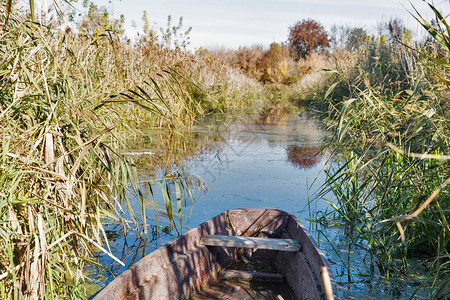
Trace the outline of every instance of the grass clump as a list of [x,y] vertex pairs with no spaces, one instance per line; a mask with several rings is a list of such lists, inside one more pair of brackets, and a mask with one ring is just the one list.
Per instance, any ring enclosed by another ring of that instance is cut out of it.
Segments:
[[388,44],[382,41],[373,41],[357,54],[357,72],[344,74],[332,72],[338,79],[324,94],[328,104],[326,124],[333,135],[328,141],[328,145],[339,162],[331,165],[327,171],[328,178],[323,193],[333,192],[338,202],[330,202],[336,213],[345,222],[347,234],[352,245],[358,243],[367,248],[372,263],[383,276],[389,276],[408,272],[408,258],[416,256],[428,259],[430,274],[435,298],[445,298],[449,296],[450,202],[450,136],[448,68],[450,53],[448,27],[445,20],[434,7],[430,5],[436,15],[436,26],[432,26],[422,20],[422,24],[435,39],[435,48],[440,49],[438,57],[427,46],[415,51],[402,39],[404,46],[397,44]]
[[82,270],[85,263],[89,262],[93,251],[102,251],[112,256],[108,250],[108,244],[102,225],[103,217],[118,215],[115,199],[122,198],[135,174],[132,162],[116,154],[114,150],[119,146],[120,141],[111,137],[113,119],[101,115],[93,109],[93,103],[77,93],[80,87],[89,83],[75,80],[76,71],[72,73],[72,62],[78,58],[71,50],[54,51],[54,43],[69,46],[70,42],[64,34],[56,35],[46,28],[10,16],[9,29],[2,31],[0,50],[3,58],[1,65],[0,135],[2,143],[0,170],[0,210],[1,218],[0,291],[5,298],[36,299],[44,296],[49,298],[82,297],[84,292],[79,288],[83,278]]
[[[144,39],[135,44],[130,44],[117,32],[106,27],[93,33],[79,34],[55,29],[58,22],[46,26],[30,21],[10,10],[8,23],[2,13],[0,23],[7,24],[0,31],[0,137],[1,141],[0,160],[0,294],[2,299],[71,298],[83,298],[86,294],[84,282],[88,280],[83,273],[86,264],[98,264],[94,258],[99,251],[122,263],[109,250],[108,237],[103,225],[106,218],[120,223],[124,232],[132,227],[142,232],[136,235],[144,240],[147,234],[145,208],[141,210],[143,224],[138,224],[132,210],[128,211],[129,220],[124,220],[122,210],[131,207],[127,197],[136,197],[143,202],[143,196],[138,187],[138,175],[133,159],[120,154],[128,136],[139,132],[144,127],[174,129],[194,124],[196,118],[210,112],[249,107],[260,86],[251,80],[243,81],[231,69],[188,53],[179,48],[171,50],[151,39]],[[164,198],[171,223],[175,217],[169,199]],[[185,187],[184,181],[173,178],[174,185]],[[230,100],[241,95],[245,96],[242,102]],[[179,213],[182,199],[177,196],[177,209]],[[222,68],[220,72],[213,71],[215,67]]]

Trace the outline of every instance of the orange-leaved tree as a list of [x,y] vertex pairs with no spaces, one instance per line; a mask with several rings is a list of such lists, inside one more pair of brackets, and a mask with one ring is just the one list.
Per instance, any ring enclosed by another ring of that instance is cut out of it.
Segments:
[[322,53],[326,52],[326,48],[329,46],[329,42],[328,35],[323,26],[318,22],[314,20],[310,19],[305,19],[298,22],[289,28],[289,34],[288,41],[293,55],[295,59],[305,58],[308,55],[313,52]]

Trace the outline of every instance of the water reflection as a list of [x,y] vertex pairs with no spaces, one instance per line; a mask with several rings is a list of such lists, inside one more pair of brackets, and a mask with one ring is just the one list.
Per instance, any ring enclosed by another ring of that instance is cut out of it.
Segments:
[[301,146],[291,144],[286,147],[287,157],[287,161],[288,161],[300,169],[308,169],[313,167],[321,161],[322,155],[320,151],[320,147],[307,145]]
[[[199,125],[192,129],[181,132],[154,130],[144,130],[145,136],[134,136],[128,140],[130,147],[125,154],[134,158],[142,184],[138,185],[141,197],[129,194],[130,206],[124,210],[124,218],[133,218],[128,211],[133,211],[135,218],[142,223],[144,216],[147,224],[147,235],[143,234],[143,228],[133,228],[127,224],[112,224],[104,226],[110,231],[127,231],[123,236],[114,236],[111,242],[111,249],[128,266],[173,238],[179,232],[183,232],[226,210],[240,207],[261,208],[278,208],[298,214],[310,211],[308,190],[310,183],[314,181],[325,163],[324,156],[316,156],[314,165],[310,162],[303,162],[304,168],[300,168],[295,159],[289,158],[289,149],[317,149],[320,145],[323,134],[318,128],[316,121],[306,116],[291,115],[275,116],[261,120],[260,116],[233,116],[215,115],[207,118]],[[168,202],[175,222],[171,224],[168,217],[167,208]],[[101,257],[106,266],[114,263],[108,257]],[[124,268],[118,266],[113,269],[116,274],[120,273]],[[145,210],[141,212],[141,203],[144,203]]]
[[143,130],[143,136],[134,136],[129,139],[127,144],[129,149],[123,153],[134,158],[139,174],[143,180],[160,178],[161,174],[168,175],[176,169],[182,168],[187,158],[195,158],[201,156],[204,152],[215,151],[220,147],[216,142],[222,141],[207,127],[195,128],[192,130],[179,131],[167,130]]
[[[351,256],[347,255],[349,250],[343,229],[338,226],[323,226],[318,223],[308,226],[310,219],[329,208],[325,201],[314,201],[314,192],[325,180],[322,170],[327,160],[327,154],[319,151],[324,134],[319,128],[318,121],[305,115],[259,116],[230,116],[216,115],[208,118],[193,129],[180,132],[145,130],[145,135],[131,138],[129,155],[135,158],[140,178],[144,181],[138,186],[143,197],[147,227],[147,235],[142,234],[142,228],[133,228],[128,224],[105,224],[112,252],[125,263],[125,267],[116,264],[108,257],[100,253],[100,261],[117,275],[146,255],[169,241],[180,232],[194,227],[226,210],[236,208],[278,208],[295,214],[307,226],[330,260],[340,286],[340,294],[343,299],[352,298],[376,299],[388,297],[394,299],[410,294],[411,288],[400,282],[394,287],[380,279],[375,279],[369,282],[364,275],[369,273],[365,261],[366,253],[357,247],[352,248]],[[131,196],[130,209],[135,212],[136,217],[142,224],[141,199]],[[182,220],[176,223],[176,229],[169,222],[162,186],[166,190],[175,220]],[[390,290],[398,287],[402,292],[402,296],[393,296]],[[104,273],[103,285],[114,278],[108,273]],[[181,189],[181,196],[177,197],[177,189],[183,184],[190,189]],[[351,263],[344,258],[351,257]],[[127,231],[126,235],[116,234]]]

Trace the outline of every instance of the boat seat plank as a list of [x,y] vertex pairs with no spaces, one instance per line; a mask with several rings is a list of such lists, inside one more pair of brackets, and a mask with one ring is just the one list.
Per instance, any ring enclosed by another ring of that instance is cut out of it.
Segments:
[[219,277],[224,280],[242,280],[252,282],[279,282],[279,283],[284,281],[283,275],[276,273],[256,272],[252,271],[234,270],[226,269],[221,271]]
[[210,235],[202,238],[200,242],[202,245],[211,246],[233,247],[246,248],[250,248],[275,250],[296,252],[301,250],[301,246],[296,240],[290,239],[267,238],[255,237],[233,236],[214,235]]

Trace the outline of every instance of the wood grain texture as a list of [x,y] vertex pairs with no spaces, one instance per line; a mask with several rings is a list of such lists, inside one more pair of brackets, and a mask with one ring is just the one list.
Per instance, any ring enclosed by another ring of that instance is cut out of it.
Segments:
[[301,250],[301,246],[296,240],[290,239],[282,239],[266,238],[254,237],[232,236],[210,235],[202,238],[201,243],[203,245],[211,246],[232,247],[265,249],[295,252]]
[[276,273],[256,272],[251,271],[233,270],[226,269],[226,270],[221,271],[220,276],[223,280],[240,280],[249,281],[254,282],[252,281],[265,282],[284,282],[284,277],[280,274]]

